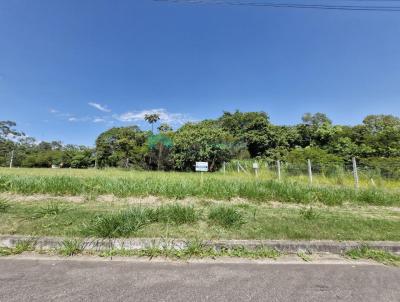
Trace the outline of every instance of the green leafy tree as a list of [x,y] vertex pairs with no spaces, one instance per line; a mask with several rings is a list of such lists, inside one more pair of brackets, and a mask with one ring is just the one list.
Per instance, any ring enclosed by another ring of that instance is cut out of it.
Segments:
[[335,172],[339,169],[343,168],[343,160],[339,157],[335,155],[329,153],[325,150],[317,147],[308,147],[304,148],[296,148],[289,152],[286,159],[288,163],[292,165],[296,169],[305,169],[306,165],[308,159],[310,159],[313,165],[313,171],[326,173],[329,172]]
[[99,135],[99,136],[96,140],[96,153],[99,167],[111,166],[127,168],[131,166],[141,166],[143,161],[144,155],[146,152],[146,147],[145,145],[147,134],[139,129],[137,126],[132,126],[128,127],[115,127],[108,130]]
[[168,124],[167,123],[163,123],[156,129],[158,129],[160,133],[168,133],[173,131],[172,127]]
[[229,146],[232,141],[232,137],[224,130],[207,122],[196,124],[188,123],[178,130],[174,137],[174,144],[172,157],[174,161],[176,169],[183,170],[193,170],[196,161],[205,161],[209,162],[209,170],[214,171],[221,167],[222,163],[229,160],[231,155]]

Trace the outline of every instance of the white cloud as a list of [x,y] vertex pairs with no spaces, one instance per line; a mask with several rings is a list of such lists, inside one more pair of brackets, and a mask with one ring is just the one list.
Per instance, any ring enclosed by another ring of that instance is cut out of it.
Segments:
[[59,111],[55,109],[50,109],[50,111],[49,109],[50,113],[56,114],[54,113],[59,113]]
[[100,104],[94,102],[90,102],[87,104],[103,112],[111,112],[111,110],[106,107],[108,106],[104,106]]
[[95,123],[99,123],[107,121],[106,120],[102,118],[94,118],[93,121]]
[[68,117],[68,121],[73,122],[78,121],[78,119],[74,117],[70,117],[69,119]]
[[173,124],[183,124],[186,122],[194,120],[187,115],[182,113],[170,113],[165,109],[162,108],[158,109],[151,109],[139,111],[131,111],[118,115],[114,115],[113,117],[118,120],[124,122],[132,122],[143,121],[146,114],[158,114],[160,117],[160,122],[163,122]]

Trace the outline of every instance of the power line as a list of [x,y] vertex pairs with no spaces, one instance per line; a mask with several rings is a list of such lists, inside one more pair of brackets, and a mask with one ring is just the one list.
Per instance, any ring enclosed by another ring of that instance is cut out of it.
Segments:
[[[400,12],[400,6],[387,6],[365,5],[348,5],[326,4],[312,4],[290,3],[268,2],[235,1],[223,0],[216,0],[212,1],[206,0],[152,0],[158,2],[166,2],[179,4],[200,5],[207,5],[211,4],[216,5],[242,6],[257,7],[282,8],[305,9],[339,10],[352,11],[367,11],[390,12]],[[373,2],[379,2],[374,0],[347,0],[350,1],[356,1],[360,2],[364,1]],[[397,0],[380,0],[380,2],[385,1],[393,2],[397,2]]]

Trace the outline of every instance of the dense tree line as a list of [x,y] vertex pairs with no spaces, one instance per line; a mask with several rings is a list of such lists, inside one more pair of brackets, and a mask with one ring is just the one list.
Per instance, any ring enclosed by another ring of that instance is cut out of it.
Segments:
[[114,167],[167,170],[192,170],[196,161],[209,161],[210,170],[218,170],[224,161],[239,159],[261,158],[272,161],[279,159],[291,163],[303,163],[307,158],[319,163],[340,165],[349,163],[354,156],[358,158],[361,164],[373,166],[393,174],[399,173],[400,153],[400,118],[390,115],[368,115],[361,124],[353,126],[334,125],[324,113],[304,114],[301,123],[291,126],[273,125],[265,112],[225,112],[217,119],[185,124],[175,131],[167,124],[159,124],[157,133],[153,134],[153,126],[160,120],[157,115],[146,116],[146,120],[152,125],[152,131],[143,131],[138,126],[114,127],[100,134],[96,141],[96,148],[91,148],[83,146],[63,145],[59,142],[37,142],[15,129],[15,123],[8,121],[0,122],[0,165],[7,166],[10,162],[13,149],[13,165],[25,167],[48,167],[55,165],[62,167],[84,168],[91,167]]

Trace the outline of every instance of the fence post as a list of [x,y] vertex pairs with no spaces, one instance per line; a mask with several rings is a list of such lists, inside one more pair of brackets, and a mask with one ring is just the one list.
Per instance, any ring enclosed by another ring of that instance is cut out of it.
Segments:
[[237,162],[237,171],[239,174],[240,170],[240,165],[238,161]]
[[353,168],[353,172],[355,184],[355,188],[358,189],[359,187],[359,181],[357,167],[356,159],[354,156],[352,159]]
[[277,160],[277,167],[278,179],[280,182],[281,178],[281,169],[280,160]]
[[223,165],[223,172],[225,175],[226,171],[226,163],[224,160]]
[[12,168],[13,166],[14,152],[14,150],[12,150],[11,154],[10,163],[9,167]]
[[313,182],[312,168],[311,161],[310,159],[307,160],[308,167],[308,171],[309,181],[311,185]]

